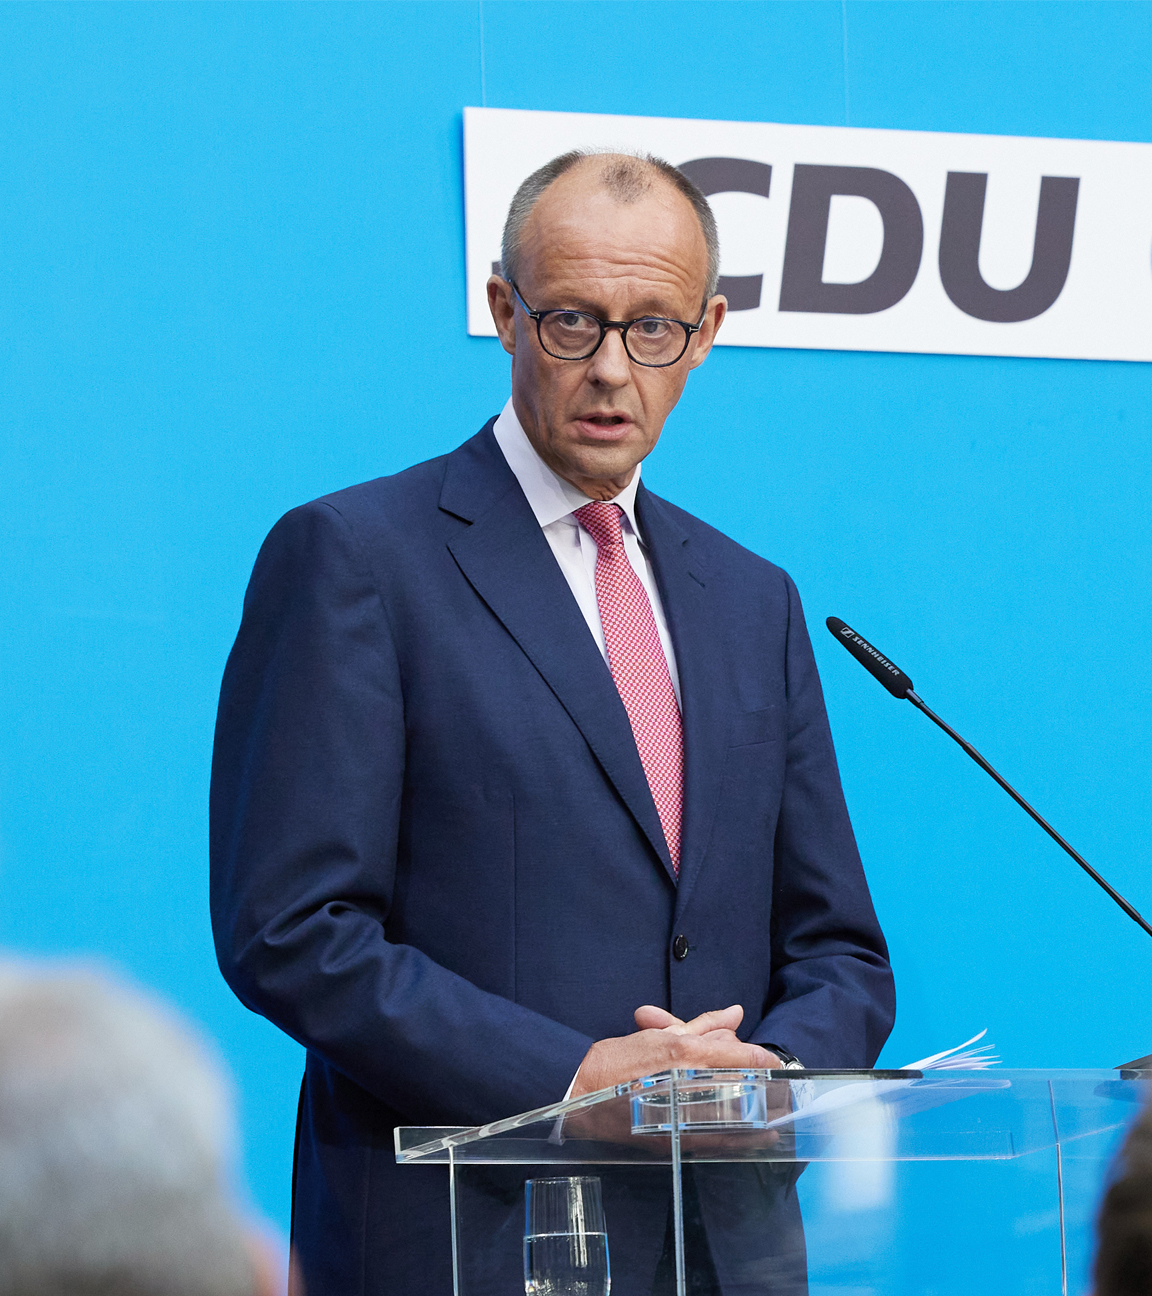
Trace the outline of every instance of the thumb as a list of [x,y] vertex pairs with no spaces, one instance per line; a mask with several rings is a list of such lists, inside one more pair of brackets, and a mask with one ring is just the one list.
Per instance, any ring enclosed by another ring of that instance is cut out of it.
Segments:
[[643,1030],[649,1029],[666,1030],[679,1034],[686,1033],[685,1025],[681,1020],[665,1010],[652,1005],[643,1005],[634,1011],[634,1019],[638,1029]]

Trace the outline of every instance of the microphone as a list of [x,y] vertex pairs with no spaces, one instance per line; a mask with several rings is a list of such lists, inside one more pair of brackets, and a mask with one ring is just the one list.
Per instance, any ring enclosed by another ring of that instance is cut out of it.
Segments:
[[987,761],[977,750],[929,708],[915,692],[911,679],[865,639],[839,618],[828,617],[826,623],[830,632],[895,698],[908,700],[947,734],[1027,812],[1032,818],[1110,897],[1135,923],[1152,937],[1152,925],[1083,858]]
[[902,671],[881,654],[866,640],[838,618],[828,617],[826,623],[830,631],[857,660],[894,696],[900,699],[907,698],[913,690],[912,680]]

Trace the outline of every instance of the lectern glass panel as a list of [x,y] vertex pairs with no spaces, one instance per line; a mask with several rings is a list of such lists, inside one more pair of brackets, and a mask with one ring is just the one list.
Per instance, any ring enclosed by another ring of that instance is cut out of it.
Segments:
[[[1095,1207],[1110,1159],[1146,1092],[1145,1082],[1088,1071],[859,1072],[676,1071],[476,1129],[398,1129],[396,1154],[401,1162],[443,1164],[451,1178],[455,1296],[762,1296],[970,1296],[977,1291],[1043,1296],[1086,1292]],[[549,1198],[569,1206],[546,1215],[529,1210],[529,1181],[553,1181]],[[565,1220],[564,1227],[540,1225],[541,1218]]]

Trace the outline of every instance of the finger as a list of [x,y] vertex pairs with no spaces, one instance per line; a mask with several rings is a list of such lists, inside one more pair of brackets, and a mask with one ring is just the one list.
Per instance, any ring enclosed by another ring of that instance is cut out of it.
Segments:
[[[731,1031],[725,1030],[714,1030],[698,1038],[722,1045],[734,1045],[741,1046],[743,1042]],[[768,1061],[756,1064],[767,1069],[781,1069],[783,1065],[781,1059],[774,1053],[769,1050],[761,1049]]]
[[639,1030],[668,1030],[677,1034],[685,1033],[687,1027],[683,1021],[664,1009],[651,1005],[643,1005],[634,1011],[634,1020]]
[[771,1069],[779,1059],[760,1046],[746,1043],[733,1039],[707,1039],[702,1037],[682,1036],[676,1043],[676,1050],[689,1065],[722,1069],[732,1068]]
[[705,1012],[685,1023],[687,1032],[691,1034],[704,1035],[714,1030],[736,1031],[743,1018],[743,1007],[737,1004],[724,1009]]
[[719,1043],[736,1044],[742,1043],[732,1030],[718,1029],[707,1032],[699,1038]]
[[743,1044],[742,1048],[747,1051],[750,1059],[754,1059],[742,1064],[759,1069],[772,1069],[779,1066],[779,1060],[774,1054],[758,1045]]

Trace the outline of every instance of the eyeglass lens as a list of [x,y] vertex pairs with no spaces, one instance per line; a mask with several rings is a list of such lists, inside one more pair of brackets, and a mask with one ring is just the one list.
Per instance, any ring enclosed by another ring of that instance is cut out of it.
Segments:
[[[573,311],[557,311],[544,314],[539,321],[541,342],[546,350],[555,357],[565,359],[579,359],[589,355],[599,344],[601,333],[600,322],[591,315]],[[630,356],[639,364],[662,365],[677,360],[686,347],[687,337],[683,326],[676,322],[657,318],[643,318],[630,324],[624,334],[625,346]]]

